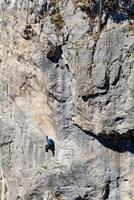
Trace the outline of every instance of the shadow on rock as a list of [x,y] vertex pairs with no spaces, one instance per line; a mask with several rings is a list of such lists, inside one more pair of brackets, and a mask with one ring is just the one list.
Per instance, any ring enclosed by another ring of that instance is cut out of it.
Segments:
[[[115,1],[110,0],[108,1],[104,1],[103,4],[102,8],[104,13],[105,13],[105,24],[109,18],[113,20],[113,22],[118,23],[122,22],[120,21],[126,21],[124,20],[130,19],[134,17],[134,4],[133,0],[113,0]],[[100,1],[94,0],[93,0],[91,6],[90,11],[92,16],[97,16],[100,11],[100,4],[99,6]]]
[[97,140],[103,145],[107,148],[112,149],[110,150],[116,151],[120,153],[129,152],[134,153],[134,136],[132,135],[132,131],[129,132],[124,135],[114,135],[114,134],[107,136],[103,134],[97,135],[93,133],[88,131],[83,131],[88,135],[89,135],[93,137]]

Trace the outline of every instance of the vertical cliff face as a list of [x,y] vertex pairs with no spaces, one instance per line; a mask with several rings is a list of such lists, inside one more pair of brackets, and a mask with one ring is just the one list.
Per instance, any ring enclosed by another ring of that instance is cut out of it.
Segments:
[[[0,198],[2,200],[77,200],[130,200],[134,198],[134,169],[134,75],[134,4],[132,0],[108,1],[103,1],[101,13],[99,9],[99,1],[69,0],[1,0],[0,5],[0,117]],[[51,152],[45,153],[46,135],[50,136],[54,140],[56,148],[55,157],[53,157]]]

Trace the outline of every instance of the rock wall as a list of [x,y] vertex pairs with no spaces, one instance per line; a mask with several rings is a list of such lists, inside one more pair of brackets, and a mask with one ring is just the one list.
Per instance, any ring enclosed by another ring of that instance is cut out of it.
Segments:
[[[69,0],[1,0],[0,5],[0,120],[0,200],[7,200],[111,200],[130,200],[134,199],[134,155],[134,39],[134,5],[133,0],[104,1],[102,8],[101,25],[99,17],[99,1]],[[56,154],[53,158],[52,152],[45,153],[46,135],[50,136],[54,140],[56,148]]]

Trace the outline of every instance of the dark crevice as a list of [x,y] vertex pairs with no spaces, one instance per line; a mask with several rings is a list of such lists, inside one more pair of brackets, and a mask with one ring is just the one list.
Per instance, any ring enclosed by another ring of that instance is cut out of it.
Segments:
[[112,100],[108,99],[105,104],[106,107],[111,101]]
[[113,85],[115,86],[119,80],[120,78],[122,67],[121,65],[119,68],[119,69],[117,77],[115,79],[112,84]]
[[32,26],[31,25],[27,25],[24,30],[21,36],[25,39],[28,40],[32,39],[32,37],[36,36],[36,34],[32,28]]
[[83,95],[82,98],[83,101],[86,102],[91,98],[95,98],[101,95],[100,93],[95,93],[97,94],[93,94]]
[[115,151],[119,153],[129,152],[134,153],[134,129],[128,131],[127,133],[120,135],[117,133],[113,133],[109,135],[103,134],[105,133],[97,135],[94,133],[83,129],[78,125],[76,124],[74,125],[78,127],[88,135],[91,136],[101,143],[101,144],[107,148],[113,150],[111,151]]
[[49,97],[53,98],[54,99],[60,103],[62,103],[66,102],[66,98],[60,97],[62,98],[58,97],[52,93],[50,92],[48,92]]
[[96,139],[103,145],[107,148],[112,149],[110,150],[116,151],[120,153],[123,153],[128,151],[129,152],[134,153],[134,136],[113,135],[108,136],[102,135],[100,135],[96,136],[96,135],[92,133],[91,135],[95,137],[95,139]]
[[63,44],[61,45],[66,45],[69,39],[70,34],[68,33],[66,37],[64,38],[63,39]]
[[61,58],[61,57],[63,53],[62,49],[62,45],[59,45],[55,47],[50,50],[47,54],[47,58],[54,63],[58,63]]
[[12,140],[5,142],[1,144],[0,143],[0,147],[3,147],[4,146],[12,143]]
[[117,117],[115,120],[115,122],[119,122],[118,121],[124,120],[124,117]]
[[108,181],[106,184],[104,191],[104,193],[103,200],[105,200],[109,199],[110,189],[110,185],[111,181]]
[[103,92],[93,94],[83,95],[82,97],[83,101],[87,102],[90,98],[91,99],[104,95],[106,95],[108,91],[108,89],[107,89]]
[[119,181],[120,177],[117,177],[116,181],[117,185],[118,188],[119,186]]
[[106,90],[103,92],[93,94],[83,95],[82,97],[83,101],[87,102],[90,98],[91,99],[104,95],[106,95],[108,90]]

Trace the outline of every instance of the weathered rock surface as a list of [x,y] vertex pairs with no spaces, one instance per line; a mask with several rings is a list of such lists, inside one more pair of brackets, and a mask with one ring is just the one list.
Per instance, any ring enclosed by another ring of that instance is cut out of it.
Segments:
[[[129,200],[134,199],[134,98],[134,8],[134,3],[130,0],[128,2],[121,0],[109,5],[108,2],[104,7],[101,32],[98,32],[98,1],[91,1],[59,0],[2,0],[0,3],[0,200],[7,200],[95,200]],[[56,149],[56,154],[54,158],[51,152],[45,153],[46,135],[49,135],[55,141]]]

